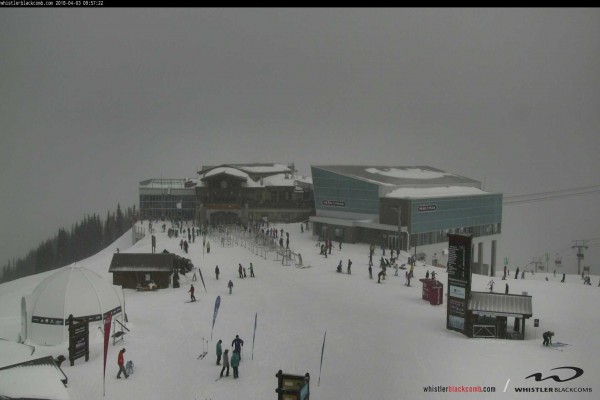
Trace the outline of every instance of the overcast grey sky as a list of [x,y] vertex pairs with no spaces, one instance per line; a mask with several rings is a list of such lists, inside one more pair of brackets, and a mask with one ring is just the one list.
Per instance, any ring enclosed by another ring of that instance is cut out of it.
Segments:
[[[104,219],[108,210],[137,203],[138,181],[154,177],[192,177],[201,165],[234,162],[295,162],[300,171],[309,175],[311,164],[337,163],[391,165],[429,165],[486,182],[487,189],[515,195],[599,184],[600,116],[600,9],[157,9],[114,9],[4,9],[0,15],[0,215],[4,225],[0,249],[0,264],[25,252],[87,214],[98,213]],[[599,194],[505,207],[504,239],[500,254],[519,262],[570,246],[571,240],[600,237]],[[517,247],[516,241],[531,240]]]

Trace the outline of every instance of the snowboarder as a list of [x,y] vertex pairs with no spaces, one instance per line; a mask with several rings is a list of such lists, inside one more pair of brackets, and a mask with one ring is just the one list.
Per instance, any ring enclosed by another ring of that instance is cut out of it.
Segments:
[[545,346],[549,346],[551,343],[552,345],[552,336],[554,336],[554,332],[550,331],[547,331],[543,333],[543,340],[544,338],[543,345]]
[[218,280],[219,278],[219,271],[220,273],[219,269],[218,264],[215,268],[216,279]]
[[226,349],[223,354],[223,365],[222,369],[220,373],[220,377],[223,377],[223,373],[226,369],[226,375],[224,376],[229,376],[229,360],[228,349]]
[[232,354],[231,359],[231,365],[233,369],[233,375],[234,379],[237,379],[239,377],[239,373],[238,369],[240,361],[240,358],[239,353],[238,353],[234,351]]
[[216,345],[216,352],[217,358],[216,365],[221,365],[222,347],[222,341],[223,340],[219,339]]
[[196,300],[194,293],[195,291],[193,284],[191,284],[190,290],[187,292],[190,293],[191,298],[190,300],[191,302],[195,302]]
[[243,278],[243,268],[241,264],[237,264],[239,265],[238,271],[239,275],[239,278]]
[[255,277],[252,263],[250,263],[249,267],[250,273],[250,277]]
[[127,373],[124,366],[124,354],[127,350],[124,348],[122,348],[119,353],[118,355],[118,359],[119,371],[117,376],[117,380],[122,378],[120,376],[122,372],[127,380],[129,375]]
[[347,274],[351,274],[351,268],[352,262],[349,258],[348,260],[347,267]]
[[230,279],[228,285],[229,291],[230,296],[232,293],[233,283]]
[[243,347],[244,343],[244,342],[240,337],[239,339],[239,335],[236,335],[235,339],[232,342],[232,347],[234,348],[233,352],[234,354],[237,353],[241,361],[241,347]]

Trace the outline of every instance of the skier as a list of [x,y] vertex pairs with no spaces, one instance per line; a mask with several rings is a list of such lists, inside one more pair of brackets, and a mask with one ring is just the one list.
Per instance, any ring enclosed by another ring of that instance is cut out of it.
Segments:
[[189,301],[194,302],[196,301],[196,299],[194,294],[195,290],[193,284],[191,284],[190,290],[188,292],[191,296],[191,300]]
[[226,349],[223,354],[223,366],[220,375],[220,377],[223,377],[223,373],[225,370],[226,368],[226,375],[224,376],[229,376],[229,360],[228,349]]
[[227,285],[229,289],[229,294],[231,295],[232,293],[233,283],[230,279],[228,284],[229,285]]
[[234,354],[237,353],[239,357],[240,361],[241,359],[241,347],[243,347],[244,343],[244,342],[240,337],[239,339],[239,335],[236,335],[235,339],[232,342],[232,347],[234,348],[233,352]]
[[216,365],[222,365],[220,364],[222,353],[222,341],[223,340],[219,339],[216,346],[216,350],[217,360]]
[[239,377],[239,373],[238,369],[240,361],[240,357],[238,352],[237,354],[235,351],[232,353],[231,360],[231,365],[233,369],[233,375],[234,379],[237,379]]
[[122,372],[127,380],[129,375],[127,373],[124,366],[124,354],[126,350],[125,348],[122,348],[119,353],[118,355],[118,359],[119,371],[117,376],[117,380],[122,378],[120,376]]
[[385,268],[383,268],[378,274],[378,279],[377,283],[381,283],[381,278],[383,277],[385,281]]
[[255,277],[254,272],[253,266],[251,262],[249,267],[250,273],[250,277]]
[[342,271],[342,261],[341,259],[337,267],[336,271],[339,273],[343,272]]
[[351,274],[351,268],[352,262],[349,258],[348,260],[347,269],[347,274]]
[[544,338],[543,345],[545,346],[549,346],[551,343],[552,345],[552,336],[554,336],[554,332],[550,331],[547,331],[543,333],[543,340]]
[[237,264],[239,265],[238,271],[239,275],[239,278],[243,278],[243,268],[241,264]]

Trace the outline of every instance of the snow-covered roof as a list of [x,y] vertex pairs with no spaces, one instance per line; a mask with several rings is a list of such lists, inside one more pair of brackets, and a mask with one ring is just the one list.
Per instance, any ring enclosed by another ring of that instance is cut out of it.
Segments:
[[478,311],[482,313],[492,313],[517,315],[532,316],[532,297],[529,296],[482,292],[475,292],[471,291],[471,297],[468,302],[468,309],[472,311]]
[[132,272],[130,271],[145,272],[158,271],[171,272],[173,269],[174,261],[177,255],[170,253],[114,253],[109,269],[109,272]]
[[66,400],[70,398],[67,390],[63,382],[66,378],[58,366],[53,362],[52,357],[44,357],[34,360],[25,362],[0,369],[0,398],[33,399]]
[[312,167],[338,174],[373,183],[384,186],[412,187],[424,185],[429,186],[465,186],[481,187],[479,182],[462,176],[450,173],[428,166],[369,166],[347,165],[326,165]]
[[201,179],[205,179],[214,176],[223,174],[233,176],[239,178],[243,180],[248,180],[250,175],[236,168],[230,167],[217,167],[203,174]]
[[491,194],[475,187],[463,186],[440,186],[438,187],[412,188],[402,188],[396,189],[386,194],[384,197],[389,198],[433,198],[440,197],[459,196],[474,195]]

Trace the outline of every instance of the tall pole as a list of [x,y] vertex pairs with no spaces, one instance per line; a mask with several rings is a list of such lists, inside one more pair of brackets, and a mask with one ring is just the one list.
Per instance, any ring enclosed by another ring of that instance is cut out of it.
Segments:
[[577,254],[578,266],[578,275],[582,274],[581,273],[581,262],[584,258],[583,249],[587,249],[588,247],[585,240],[574,240],[575,244],[570,248],[577,248],[578,250]]

